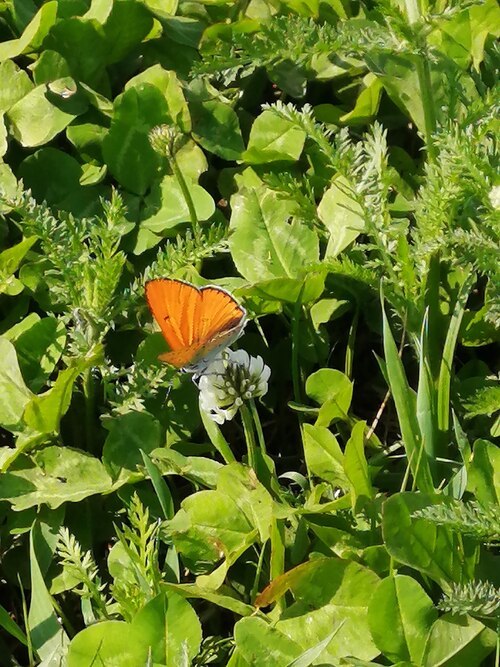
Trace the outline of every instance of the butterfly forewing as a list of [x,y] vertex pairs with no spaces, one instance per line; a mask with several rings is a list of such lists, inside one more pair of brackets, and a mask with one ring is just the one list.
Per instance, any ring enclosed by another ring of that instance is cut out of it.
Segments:
[[155,319],[172,351],[160,355],[161,359],[177,367],[196,370],[205,365],[216,354],[239,336],[245,323],[245,311],[230,294],[219,288],[210,286],[199,289],[188,283],[172,279],[159,279],[150,281],[146,285],[146,293],[148,304]]

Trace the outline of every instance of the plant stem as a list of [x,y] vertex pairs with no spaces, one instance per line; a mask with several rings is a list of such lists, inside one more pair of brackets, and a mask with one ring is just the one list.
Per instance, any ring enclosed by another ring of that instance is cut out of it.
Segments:
[[92,372],[92,366],[84,371],[83,382],[83,387],[85,402],[85,433],[87,448],[87,452],[94,452],[96,444],[95,421],[95,416],[96,412],[95,407],[95,384]]
[[354,345],[357,331],[357,327],[359,320],[359,308],[356,309],[349,332],[345,358],[345,375],[350,379],[352,378],[352,374],[354,353]]
[[199,240],[201,232],[199,221],[197,217],[195,206],[189,189],[185,179],[176,159],[174,153],[170,157],[170,164],[174,175],[178,181],[180,186],[189,211],[190,219],[195,239]]
[[247,447],[248,459],[248,465],[255,470],[256,468],[256,449],[257,447],[255,439],[255,435],[253,427],[252,416],[249,410],[245,404],[243,404],[240,409]]
[[249,402],[250,409],[252,416],[259,445],[262,454],[267,454],[266,446],[261,423],[255,403],[254,399],[250,399]]

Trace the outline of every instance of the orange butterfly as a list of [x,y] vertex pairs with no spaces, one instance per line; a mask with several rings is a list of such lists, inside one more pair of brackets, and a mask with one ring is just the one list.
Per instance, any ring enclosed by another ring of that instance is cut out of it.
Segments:
[[237,303],[233,296],[220,287],[210,286],[199,288],[177,279],[160,278],[148,281],[145,288],[148,305],[168,344],[171,351],[160,355],[160,359],[186,371],[195,373],[204,370],[218,354],[222,350],[239,337],[246,323],[246,310]]

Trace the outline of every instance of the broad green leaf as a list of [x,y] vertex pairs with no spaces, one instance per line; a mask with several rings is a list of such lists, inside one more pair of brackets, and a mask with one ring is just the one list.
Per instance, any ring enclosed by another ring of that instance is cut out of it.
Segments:
[[109,191],[102,186],[86,187],[81,187],[80,182],[83,176],[82,165],[71,155],[55,148],[45,147],[40,149],[25,159],[20,168],[20,174],[23,179],[24,185],[32,190],[33,196],[39,201],[45,200],[50,204],[80,216],[90,215],[101,211],[98,197],[106,195]]
[[112,488],[112,481],[101,462],[97,459],[81,451],[67,447],[50,446],[38,451],[33,457],[33,461],[24,456],[20,456],[7,472],[2,474],[2,484],[0,488],[0,499],[9,501],[17,512],[41,504],[47,504],[50,508],[55,509],[65,502],[77,502],[91,495],[109,493]]
[[52,96],[46,85],[42,84],[31,91],[12,106],[7,113],[13,135],[23,147],[35,147],[47,143],[68,126],[75,117],[86,110],[87,103],[81,98],[75,102],[71,99],[66,100]]
[[329,239],[325,255],[328,259],[335,257],[354,241],[365,228],[363,210],[354,197],[352,185],[342,176],[337,176],[329,189],[325,192],[318,207],[318,216],[329,232]]
[[261,618],[253,617],[246,617],[237,622],[234,628],[234,637],[237,649],[243,658],[250,665],[266,665],[266,667],[285,667],[302,653],[300,645],[284,633]]
[[125,86],[125,90],[147,83],[153,85],[163,93],[167,105],[169,116],[169,124],[176,124],[183,132],[187,133],[191,131],[191,121],[190,114],[181,84],[175,72],[166,70],[160,65],[154,65],[129,80]]
[[377,114],[380,102],[382,90],[382,85],[380,81],[373,73],[369,73],[363,79],[363,87],[356,101],[354,108],[349,112],[340,117],[341,123],[351,126],[361,124],[365,124]]
[[473,578],[476,555],[476,547],[469,539],[458,534],[446,527],[437,525],[429,520],[411,517],[412,513],[428,505],[448,502],[444,496],[416,493],[397,493],[384,502],[382,509],[382,527],[385,545],[393,558],[420,571],[441,584],[460,583],[468,582]]
[[138,471],[138,466],[143,464],[141,450],[147,454],[161,446],[161,434],[162,430],[159,422],[149,412],[129,412],[114,418],[110,430],[103,447],[102,460],[113,480],[116,485],[142,478],[144,473]]
[[350,308],[350,302],[346,300],[330,299],[321,299],[312,305],[310,310],[311,320],[317,332],[320,326],[320,325],[336,319],[345,314]]
[[248,164],[264,164],[269,162],[282,161],[294,162],[298,160],[302,152],[306,137],[306,133],[292,121],[280,116],[276,109],[267,109],[257,117],[252,126],[247,149],[242,156],[243,161]]
[[186,498],[181,504],[181,508],[172,520],[166,523],[166,529],[168,534],[179,552],[184,558],[190,569],[196,573],[207,569],[207,565],[212,566],[224,557],[228,557],[231,553],[240,549],[243,545],[250,546],[257,536],[257,531],[242,512],[236,503],[228,496],[218,491],[201,491]]
[[169,122],[169,110],[163,93],[155,86],[148,83],[144,83],[130,88],[116,98],[114,102],[114,114],[110,130],[103,143],[103,156],[112,174],[124,187],[137,194],[144,194],[155,179],[161,162],[159,155],[155,152],[149,141],[149,133],[154,126]]
[[0,293],[11,295],[16,295],[22,291],[23,287],[19,280],[15,278],[13,274],[18,270],[21,263],[26,254],[36,241],[36,237],[32,236],[25,239],[0,253]]
[[117,63],[125,58],[133,49],[139,45],[152,29],[153,25],[153,18],[144,5],[140,2],[113,2],[111,10],[103,26],[103,32],[106,43],[106,63]]
[[17,102],[28,94],[34,87],[32,82],[27,73],[18,67],[14,61],[8,59],[0,64],[0,81],[9,83],[5,85],[0,86],[0,113],[6,112]]
[[336,438],[328,428],[309,424],[304,424],[303,431],[304,454],[309,473],[329,482],[333,485],[345,489],[349,489],[349,483],[344,471],[343,458],[344,456]]
[[47,49],[42,52],[37,60],[31,67],[33,74],[33,78],[36,85],[40,85],[46,83],[50,83],[56,80],[71,76],[71,71],[66,61],[61,54],[54,50]]
[[319,426],[328,426],[333,420],[340,419],[345,419],[351,403],[353,391],[353,387],[352,383],[344,373],[335,369],[324,368],[317,371],[308,377],[305,385],[306,395],[321,406],[316,424]]
[[6,41],[0,44],[0,62],[17,57],[20,55],[29,51],[35,51],[39,48],[50,29],[55,23],[57,14],[58,2],[54,1],[50,1],[43,4],[31,21],[26,27],[21,36],[17,39]]
[[23,416],[23,419],[30,428],[40,433],[58,433],[62,416],[67,412],[71,401],[74,382],[88,364],[83,361],[60,372],[54,384],[49,390],[42,394],[34,396],[26,406]]
[[131,627],[134,634],[141,638],[141,642],[150,649],[150,660],[156,663],[170,667],[188,666],[198,653],[202,637],[201,623],[191,605],[179,595],[170,590],[160,594],[144,606],[137,614],[131,622]]
[[168,474],[180,475],[199,485],[210,488],[215,488],[217,483],[219,472],[223,465],[217,461],[199,456],[193,456],[187,457],[172,449],[161,448],[153,451],[151,455],[152,460],[158,465],[163,475]]
[[17,184],[17,180],[11,169],[6,163],[0,162],[0,214],[6,213],[10,208],[2,201],[2,197],[10,198],[10,197],[14,198],[16,196]]
[[374,491],[372,486],[364,449],[364,436],[366,425],[365,421],[361,421],[356,423],[352,429],[351,435],[346,445],[344,455],[344,467],[345,473],[349,480],[351,485],[351,493],[354,510],[357,506],[357,501],[364,499],[372,499],[374,496]]
[[[365,56],[368,67],[377,77],[384,87],[390,98],[409,115],[421,133],[425,135],[425,127],[424,112],[418,76],[418,68],[417,59],[421,56],[414,54],[395,52],[388,49],[374,48]],[[431,71],[431,89],[429,93],[436,109],[445,108],[445,75],[435,67]]]
[[253,295],[262,296],[267,300],[277,300],[293,304],[295,305],[299,300],[303,304],[314,302],[324,292],[325,272],[310,272],[303,278],[277,278],[256,282],[250,287],[244,289],[245,296],[249,296]]
[[464,412],[464,416],[466,419],[481,415],[486,415],[490,416],[500,410],[500,380],[489,377],[480,376],[464,379],[456,388],[457,397]]
[[103,69],[103,65],[106,61],[109,47],[105,38],[102,27],[97,21],[86,19],[82,17],[71,17],[59,21],[53,26],[44,43],[44,47],[56,51],[62,55],[70,67],[71,75],[78,81],[98,90],[102,88],[103,82],[107,83]]
[[72,640],[70,644],[67,659],[67,667],[103,667],[107,665],[116,665],[120,667],[135,667],[148,664],[148,646],[141,641],[141,637],[134,631],[128,623],[121,621],[105,621],[91,625],[78,633]]
[[15,345],[21,370],[32,391],[39,391],[55,368],[65,348],[66,336],[66,329],[63,322],[53,317],[46,317],[42,319],[38,319],[12,339]]
[[302,653],[302,654],[286,667],[310,667],[316,659],[319,657],[341,627],[342,623],[323,640],[311,648]]
[[239,160],[244,150],[244,145],[237,114],[230,106],[216,99],[200,101],[191,101],[190,107],[193,124],[193,135],[197,142],[205,149],[227,160]]
[[307,563],[296,577],[292,579],[290,589],[296,601],[284,611],[275,627],[300,645],[303,650],[310,649],[324,639],[343,622],[342,626],[322,653],[320,659],[321,663],[334,664],[343,656],[351,656],[366,660],[374,658],[379,652],[372,641],[368,627],[367,610],[374,586],[378,583],[379,579],[372,571],[356,563],[336,558],[318,558]]
[[[141,228],[165,236],[175,234],[172,230],[182,223],[190,222],[190,213],[187,202],[181,187],[175,176],[165,175],[161,181],[154,184],[149,195],[145,199],[145,207],[142,213]],[[196,183],[190,181],[186,183],[195,208],[197,219],[203,221],[211,217],[215,210],[215,204],[211,195],[202,187]]]
[[480,667],[483,663],[484,658],[492,652],[497,644],[497,635],[495,631],[484,625],[478,620],[467,615],[458,615],[446,614],[434,622],[426,649],[424,659],[422,663],[423,667]]
[[30,534],[30,561],[31,583],[31,597],[28,615],[28,620],[32,645],[38,655],[42,660],[54,655],[61,649],[60,657],[63,655],[68,644],[69,640],[64,630],[60,624],[54,609],[54,604],[48,591],[40,568],[34,544],[34,531],[38,530],[38,524],[35,523]]
[[371,633],[378,648],[386,657],[395,662],[405,660],[420,665],[422,661],[425,645],[433,624],[437,618],[438,613],[432,601],[416,580],[411,577],[403,575],[397,575],[388,577],[380,582],[374,592],[368,608],[368,620]]
[[261,543],[265,543],[269,538],[273,512],[273,501],[271,495],[259,481],[253,470],[239,463],[233,463],[223,467],[220,472],[217,486],[217,490],[231,498],[254,527],[258,529]]
[[26,386],[20,371],[15,348],[12,343],[5,338],[0,337],[0,425],[8,430],[14,430],[19,427],[26,405],[30,401],[32,394]]
[[471,491],[479,502],[487,506],[488,504],[500,505],[500,449],[495,445],[485,440],[480,439],[475,441],[473,448],[473,454],[472,461],[467,470],[468,476],[467,490]]
[[317,262],[319,257],[318,240],[316,233],[299,220],[288,221],[294,214],[295,204],[291,201],[282,199],[273,191],[263,188],[244,190],[233,197],[230,225],[232,232],[229,242],[232,256],[238,270],[248,281],[256,282],[273,278],[290,278],[301,277],[309,263]]

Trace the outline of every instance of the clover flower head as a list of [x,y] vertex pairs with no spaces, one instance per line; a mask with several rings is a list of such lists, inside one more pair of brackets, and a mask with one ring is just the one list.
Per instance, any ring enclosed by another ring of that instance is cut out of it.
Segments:
[[252,357],[244,350],[226,350],[211,363],[198,378],[200,408],[208,414],[212,420],[220,424],[232,419],[246,400],[263,396],[267,393],[270,374],[270,369],[260,356]]
[[489,199],[493,208],[497,210],[500,209],[500,185],[497,185],[491,188],[489,195]]

